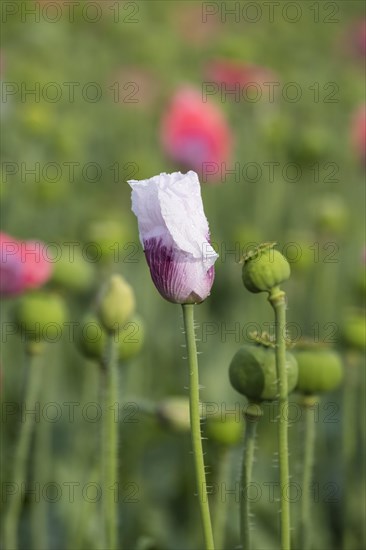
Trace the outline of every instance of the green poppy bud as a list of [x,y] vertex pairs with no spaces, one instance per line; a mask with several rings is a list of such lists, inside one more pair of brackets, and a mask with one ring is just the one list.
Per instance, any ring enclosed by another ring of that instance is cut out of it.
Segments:
[[86,261],[79,250],[71,250],[67,247],[61,247],[61,254],[53,264],[54,267],[52,275],[51,281],[58,286],[63,287],[71,291],[78,292],[84,292],[90,289],[94,280],[94,270],[92,264]]
[[245,287],[251,292],[256,293],[264,291],[270,292],[273,288],[277,287],[290,277],[290,266],[287,260],[281,253],[274,249],[275,243],[267,243],[259,246],[255,251],[248,254],[244,261],[242,276]]
[[124,325],[118,335],[118,347],[119,359],[122,361],[126,361],[137,355],[140,351],[143,345],[145,332],[144,331],[144,327],[142,319],[138,316],[135,316]]
[[51,342],[58,341],[61,337],[63,329],[63,325],[66,319],[66,310],[64,302],[60,296],[49,292],[34,292],[21,297],[16,307],[15,316],[17,322],[22,332],[28,340],[39,342],[43,340]]
[[291,269],[291,273],[296,273],[300,274],[308,272],[314,264],[314,252],[313,247],[314,237],[305,233],[291,232],[287,238],[287,244],[285,253],[286,257],[290,264]]
[[347,317],[344,323],[343,330],[343,338],[345,342],[349,347],[358,349],[362,351],[366,348],[366,319],[364,314],[360,312],[355,312]]
[[221,445],[228,446],[235,445],[242,439],[244,431],[244,424],[242,420],[229,417],[224,419],[220,418],[211,418],[207,419],[206,431],[208,438]]
[[103,359],[105,352],[107,338],[107,334],[101,325],[96,315],[89,313],[83,319],[80,325],[78,333],[77,344],[82,354],[87,358],[96,360],[100,362]]
[[189,399],[183,396],[176,396],[172,397],[168,397],[160,402],[157,407],[157,415],[159,420],[163,426],[168,427],[179,432],[186,432],[190,430],[190,414]]
[[318,128],[310,128],[304,131],[298,138],[294,137],[289,147],[290,158],[295,162],[301,165],[309,165],[319,161],[326,156],[329,151],[329,133],[322,128]]
[[[275,400],[278,396],[276,363],[274,348],[257,345],[246,344],[240,348],[233,358],[229,368],[229,376],[232,386],[240,393],[245,396],[250,400],[258,402],[268,400]],[[286,365],[288,388],[288,392],[291,392],[296,386],[298,374],[296,359],[290,352],[286,352]]]
[[133,314],[135,307],[135,299],[132,287],[119,275],[113,275],[108,282],[102,291],[98,306],[98,316],[102,325],[106,331],[111,332],[120,331]]
[[95,260],[99,259],[103,261],[111,260],[118,261],[123,256],[127,257],[129,254],[131,258],[135,251],[135,247],[132,241],[132,237],[127,227],[117,220],[109,219],[96,220],[90,223],[87,229],[86,240],[90,243],[96,244],[96,253]]
[[313,209],[315,217],[315,221],[318,231],[330,234],[341,234],[344,230],[347,223],[348,213],[346,205],[344,201],[340,196],[331,195],[327,195],[317,199],[317,202],[313,204]]
[[302,393],[309,394],[316,394],[333,390],[338,387],[343,377],[343,371],[341,359],[337,353],[333,351],[325,349],[312,349],[310,348],[296,351],[295,355],[298,365],[298,380],[296,390]]
[[[100,362],[104,359],[107,340],[107,333],[101,324],[98,318],[95,314],[89,313],[84,318],[81,323],[78,333],[77,343],[80,351],[86,358],[93,359]],[[142,347],[144,339],[144,330],[143,323],[140,317],[136,316],[123,326],[119,333],[114,335],[114,337],[118,343],[118,359],[121,361],[127,361],[139,353]]]

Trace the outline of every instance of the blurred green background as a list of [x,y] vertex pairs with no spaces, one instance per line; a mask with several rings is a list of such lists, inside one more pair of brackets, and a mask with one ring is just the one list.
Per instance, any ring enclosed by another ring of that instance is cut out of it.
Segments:
[[[365,98],[364,55],[355,50],[353,25],[365,17],[363,2],[294,2],[302,16],[293,23],[283,15],[283,1],[270,19],[265,1],[258,22],[223,15],[235,4],[245,7],[249,2],[83,2],[73,10],[74,20],[64,6],[59,20],[50,22],[57,12],[48,2],[3,2],[2,95],[3,124],[1,202],[2,230],[21,239],[39,238],[47,243],[74,243],[88,265],[64,284],[53,280],[49,285],[62,295],[68,306],[69,321],[78,323],[93,306],[99,287],[110,273],[121,273],[135,288],[138,312],[144,321],[146,338],[142,353],[121,368],[121,402],[137,403],[131,423],[123,411],[120,429],[120,468],[123,497],[119,502],[121,534],[125,548],[198,549],[200,542],[189,436],[163,427],[140,411],[139,399],[158,401],[170,395],[187,395],[187,366],[183,358],[182,316],[178,307],[164,301],[153,286],[138,237],[136,220],[131,212],[128,179],[141,179],[182,168],[167,158],[160,144],[160,121],[175,90],[188,83],[200,90],[206,79],[208,63],[218,58],[266,67],[279,77],[280,87],[295,81],[303,96],[295,103],[277,93],[275,101],[234,101],[216,94],[209,98],[222,109],[236,140],[232,161],[240,164],[240,178],[229,174],[226,181],[201,185],[204,207],[220,257],[216,265],[216,278],[210,298],[196,309],[203,400],[237,410],[245,401],[230,388],[227,372],[231,358],[251,329],[267,330],[273,318],[265,296],[249,294],[242,285],[240,258],[249,242],[275,241],[292,263],[293,275],[287,286],[289,331],[294,339],[303,336],[339,347],[345,359],[356,354],[357,373],[352,392],[357,424],[357,449],[351,452],[353,476],[345,477],[344,436],[342,390],[326,396],[320,403],[314,481],[318,495],[313,504],[313,550],[333,548],[362,549],[364,515],[361,434],[365,416],[360,388],[364,375],[362,357],[341,338],[351,309],[364,307],[364,164],[352,141],[352,119]],[[42,498],[36,507],[32,495],[26,497],[22,520],[22,548],[40,548],[31,527],[35,516],[46,528],[41,548],[99,548],[99,503],[84,498],[79,487],[98,480],[98,422],[87,421],[81,413],[83,404],[98,401],[98,367],[81,355],[66,329],[60,341],[48,345],[41,403],[59,403],[64,414],[55,424],[43,420],[37,426],[35,439],[41,438],[46,457],[35,449],[28,471],[32,483],[58,482],[63,496],[54,503]],[[275,436],[269,413],[261,423],[254,474],[263,494],[252,506],[255,548],[269,550],[278,546],[278,505],[269,498],[268,485],[279,476],[274,464]],[[24,347],[18,334],[2,338],[3,402],[20,403],[24,381]],[[20,415],[9,415],[3,425],[2,478],[8,480]],[[237,496],[228,494],[227,549],[238,545]],[[291,428],[293,480],[301,473],[301,418]],[[212,441],[205,443],[210,482],[216,482],[220,451]],[[231,449],[232,470],[228,487],[233,490],[238,479],[241,444]],[[12,321],[15,300],[6,300],[1,307],[2,328]],[[290,162],[302,170],[297,182],[282,176]],[[262,174],[257,181],[245,171],[249,162],[261,166]],[[103,258],[96,262],[88,243],[97,242],[104,249]],[[73,423],[64,402],[79,402]],[[71,503],[66,483],[80,482]],[[268,179],[267,163],[277,163],[273,182]],[[50,101],[56,88],[48,87],[53,82],[63,93],[57,101]],[[86,3],[100,6],[101,16],[95,23],[95,5],[83,12]],[[210,3],[218,13],[202,21]],[[76,83],[71,101],[67,83]],[[26,12],[35,6],[39,19]],[[26,172],[31,169],[39,170],[40,178]],[[119,82],[120,102],[114,96]],[[102,95],[91,102],[96,89]],[[117,255],[104,252],[111,246]],[[218,490],[211,500],[223,497]],[[36,88],[36,95],[22,93]],[[296,501],[293,523],[296,527]]]

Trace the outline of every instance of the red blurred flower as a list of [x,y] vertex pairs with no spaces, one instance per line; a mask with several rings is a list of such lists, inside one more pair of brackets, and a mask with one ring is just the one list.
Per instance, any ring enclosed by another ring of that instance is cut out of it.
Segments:
[[221,59],[211,61],[207,68],[207,76],[209,80],[219,83],[224,83],[233,86],[238,84],[243,88],[249,84],[255,84],[262,86],[264,82],[278,82],[279,80],[275,73],[266,67],[251,65],[236,61]]
[[362,162],[366,162],[366,105],[363,105],[358,108],[353,117],[351,128],[351,136],[354,150]]
[[45,245],[40,241],[19,241],[4,233],[0,233],[0,296],[5,297],[16,295],[27,290],[39,288],[49,280],[52,272],[52,264],[48,259],[44,252]]
[[161,133],[161,139],[164,150],[174,161],[181,163],[185,167],[201,173],[205,170],[205,165],[209,164],[220,165],[229,161],[233,142],[231,131],[220,108],[210,101],[204,102],[199,91],[186,87],[179,90],[174,96],[171,103],[162,120]]

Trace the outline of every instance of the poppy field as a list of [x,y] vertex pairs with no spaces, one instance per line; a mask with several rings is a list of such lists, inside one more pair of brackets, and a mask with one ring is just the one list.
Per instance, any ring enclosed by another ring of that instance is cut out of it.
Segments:
[[366,16],[364,3],[357,0],[270,2],[126,0],[7,0],[0,3],[2,35],[0,53],[2,125],[0,198],[1,434],[0,460],[1,488],[0,550],[362,550],[366,547],[365,244],[366,105],[365,98]]

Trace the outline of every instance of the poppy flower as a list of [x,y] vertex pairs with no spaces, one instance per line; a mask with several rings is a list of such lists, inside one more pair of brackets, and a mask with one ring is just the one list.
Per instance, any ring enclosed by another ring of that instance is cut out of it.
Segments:
[[137,217],[140,237],[153,282],[162,296],[170,302],[182,304],[202,302],[209,295],[214,279],[214,264],[218,256],[210,244],[208,223],[204,213],[200,189],[200,184],[197,174],[191,171],[186,174],[178,172],[170,174],[163,173],[150,179],[138,181],[132,179],[128,182],[132,188],[132,209]]

